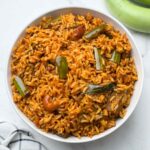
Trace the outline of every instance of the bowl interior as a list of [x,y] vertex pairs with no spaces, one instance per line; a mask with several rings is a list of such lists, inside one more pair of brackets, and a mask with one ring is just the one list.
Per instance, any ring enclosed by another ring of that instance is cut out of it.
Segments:
[[[41,134],[47,137],[58,141],[70,143],[80,143],[92,141],[103,137],[111,133],[117,129],[119,127],[126,121],[133,111],[134,110],[137,103],[141,94],[143,82],[143,68],[142,64],[141,57],[136,47],[132,37],[128,30],[118,21],[117,20],[98,11],[93,10],[85,8],[74,7],[71,7],[67,8],[63,8],[52,11],[45,14],[39,17],[33,21],[30,25],[38,23],[42,16],[51,16],[55,17],[61,15],[59,14],[64,14],[72,12],[72,13],[77,14],[84,15],[88,12],[92,13],[95,17],[99,17],[103,19],[106,22],[111,24],[117,29],[121,32],[126,34],[132,46],[132,56],[134,57],[135,63],[137,69],[138,75],[138,80],[135,85],[135,89],[133,95],[131,99],[131,102],[128,108],[127,107],[127,112],[126,116],[122,119],[118,119],[115,127],[111,128],[100,134],[96,135],[91,138],[85,137],[83,137],[79,139],[75,137],[63,138],[56,135],[50,133],[46,133],[39,129],[22,113],[13,102],[12,93],[10,85],[10,66],[11,52],[9,58],[7,72],[7,82],[9,94],[11,101],[15,109],[19,115],[28,125]],[[20,35],[19,35],[14,44],[13,47],[15,46],[17,42],[24,34],[25,28]]]

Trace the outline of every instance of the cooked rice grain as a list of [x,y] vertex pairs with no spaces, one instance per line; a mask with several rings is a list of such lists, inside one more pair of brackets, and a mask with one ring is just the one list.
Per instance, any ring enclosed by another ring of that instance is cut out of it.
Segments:
[[[12,53],[11,66],[11,86],[12,88],[14,101],[19,108],[30,120],[34,122],[37,127],[47,132],[57,134],[64,137],[73,136],[81,137],[83,136],[87,136],[91,137],[104,131],[109,128],[114,127],[118,118],[123,118],[125,114],[127,106],[130,104],[130,100],[133,93],[135,81],[138,79],[134,61],[131,55],[131,46],[125,34],[122,34],[111,25],[107,23],[106,31],[98,36],[98,37],[86,43],[82,38],[78,40],[70,40],[74,27],[80,25],[85,25],[86,32],[105,22],[102,19],[93,17],[91,14],[84,16],[78,15],[76,16],[70,13],[71,14],[62,15],[59,20],[47,25],[48,21],[53,19],[44,17],[39,23],[38,25],[33,25],[27,28],[24,37],[19,40]],[[86,91],[88,83],[99,84],[106,84],[114,81],[117,85],[113,92],[103,93],[99,95],[84,95],[79,93]],[[60,80],[55,65],[55,59],[57,55],[65,56],[68,62],[69,70],[66,80]],[[30,91],[30,95],[25,97],[21,97],[12,81],[15,75],[20,76]],[[52,101],[61,100],[65,101],[55,112],[49,112],[43,108],[43,100],[46,95],[50,97]],[[105,69],[98,71],[95,68],[95,59],[93,53],[93,47],[95,46],[101,49],[101,55],[106,58]],[[118,65],[109,60],[112,56],[114,49],[123,55],[122,56],[120,64]]]

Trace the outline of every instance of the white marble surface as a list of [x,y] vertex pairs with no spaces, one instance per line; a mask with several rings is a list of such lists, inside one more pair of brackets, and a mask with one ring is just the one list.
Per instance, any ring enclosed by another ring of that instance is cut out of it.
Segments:
[[91,143],[81,144],[68,144],[56,142],[39,135],[40,134],[36,133],[30,128],[21,120],[13,109],[10,103],[7,95],[5,78],[6,76],[6,64],[11,47],[16,37],[25,26],[37,16],[50,10],[64,6],[83,6],[91,8],[95,8],[106,13],[109,13],[106,8],[104,0],[0,0],[0,120],[8,120],[15,123],[22,128],[30,130],[35,136],[38,139],[47,146],[49,150],[84,150],[143,150],[150,150],[150,95],[149,97],[150,91],[150,35],[143,34],[131,31],[137,43],[137,45],[143,57],[144,68],[145,72],[144,86],[141,98],[139,103],[136,109],[132,115],[126,123],[120,128],[112,134],[100,140]]

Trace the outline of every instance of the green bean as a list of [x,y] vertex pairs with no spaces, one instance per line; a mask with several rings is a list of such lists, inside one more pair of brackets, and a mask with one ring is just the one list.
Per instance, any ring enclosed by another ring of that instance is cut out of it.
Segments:
[[111,60],[116,63],[119,64],[121,60],[121,54],[119,52],[115,51],[114,51],[112,55],[112,56]]
[[56,59],[57,70],[59,75],[59,78],[62,79],[66,79],[67,77],[68,70],[68,66],[66,58],[62,56],[57,56]]
[[92,39],[95,38],[102,32],[103,32],[106,26],[105,24],[101,24],[101,25],[95,28],[89,32],[84,35],[83,40],[84,38],[87,42],[88,41]]
[[85,94],[88,94],[93,95],[107,92],[113,90],[115,86],[115,83],[111,83],[104,85],[100,85],[90,84],[89,83],[88,88],[85,92]]
[[94,54],[96,62],[96,70],[100,70],[104,68],[105,62],[104,58],[101,56],[100,51],[98,48],[94,47]]
[[29,93],[28,89],[26,87],[23,82],[21,78],[17,76],[15,76],[13,81],[15,86],[20,94],[20,95],[24,97],[25,96]]

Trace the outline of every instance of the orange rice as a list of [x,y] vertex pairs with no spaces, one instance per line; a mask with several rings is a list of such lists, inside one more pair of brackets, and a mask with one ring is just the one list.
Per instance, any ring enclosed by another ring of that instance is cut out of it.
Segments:
[[[134,61],[131,55],[131,46],[125,34],[122,34],[111,25],[106,23],[105,32],[100,34],[97,38],[87,41],[82,38],[76,40],[72,40],[75,26],[84,25],[86,32],[87,32],[104,23],[102,19],[93,17],[90,13],[84,16],[79,15],[68,14],[62,15],[58,18],[53,20],[52,17],[43,17],[38,24],[29,26],[26,30],[24,35],[18,42],[13,50],[11,62],[11,84],[14,101],[21,111],[39,128],[47,132],[53,133],[64,137],[73,136],[79,137],[83,136],[87,136],[91,137],[115,126],[117,118],[123,118],[126,112],[126,109],[130,103],[131,97],[133,93],[135,81],[137,80],[137,74]],[[91,83],[99,85],[111,83],[109,82],[115,82],[116,84],[114,90],[96,95],[81,94],[87,90],[87,85]],[[69,70],[67,75],[67,79],[59,79],[57,68],[55,65],[55,60],[58,55],[65,56],[67,60]],[[105,59],[105,67],[101,70],[96,70],[95,65],[95,60],[93,52],[93,47],[97,46],[101,50],[101,54]],[[29,95],[22,97],[17,90],[13,82],[14,76],[18,75],[29,90]],[[58,100],[58,99],[63,102],[56,110],[51,112],[46,110],[43,105],[43,101],[46,95],[49,97],[50,101],[54,102]],[[121,62],[117,64],[111,61],[112,53],[115,50],[121,54]]]

